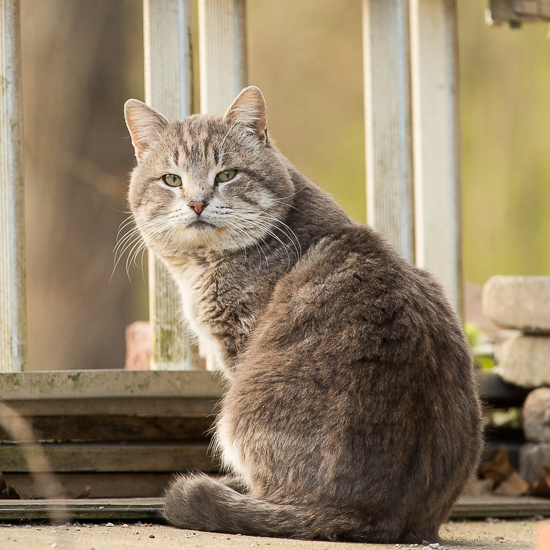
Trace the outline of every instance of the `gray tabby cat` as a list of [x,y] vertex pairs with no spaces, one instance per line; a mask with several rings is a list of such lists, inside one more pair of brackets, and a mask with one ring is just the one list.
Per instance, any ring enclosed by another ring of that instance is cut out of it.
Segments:
[[230,381],[217,421],[215,437],[224,467],[232,475],[221,479],[200,474],[184,475],[175,480],[166,493],[165,517],[177,527],[209,531],[311,539],[415,543],[438,540],[438,530],[477,464],[481,446],[479,405],[472,373],[472,361],[459,321],[431,275],[408,264],[371,229],[352,221],[332,199],[292,167],[268,138],[265,101],[259,89],[251,86],[241,92],[224,116],[196,115],[172,123],[141,102],[130,99],[124,108],[138,163],[132,174],[129,197],[134,218],[149,249],[165,263],[181,290],[185,316],[201,341],[208,344]]

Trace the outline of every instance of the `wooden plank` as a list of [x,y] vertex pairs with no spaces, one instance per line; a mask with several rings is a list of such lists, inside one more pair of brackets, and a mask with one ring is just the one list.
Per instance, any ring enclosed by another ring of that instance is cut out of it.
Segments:
[[[191,44],[192,22],[192,0],[144,0],[145,97],[147,103],[171,120],[180,119],[192,114],[192,65]],[[198,368],[198,352],[195,346],[191,346],[186,334],[185,321],[181,312],[180,294],[176,284],[162,263],[150,252],[149,261],[150,308],[150,317],[153,334],[152,368],[158,370],[190,370]]]
[[410,71],[409,32],[409,0],[363,0],[363,33],[366,152],[367,222],[386,237],[390,244],[406,259],[414,263],[413,182],[412,177]]
[[139,397],[154,398],[188,397],[193,398],[203,397],[216,398],[223,394],[224,378],[220,373],[198,372],[164,372],[105,370],[95,370],[91,371],[55,371],[0,374],[0,396],[6,401],[32,399],[71,399],[78,400],[96,398],[135,398]]
[[199,0],[198,4],[199,16],[199,52],[200,74],[200,108],[202,113],[221,114],[225,112],[242,88],[246,86],[247,76],[246,33],[246,21],[245,0]]
[[4,521],[48,521],[52,519],[63,518],[67,521],[77,521],[107,520],[116,521],[131,520],[163,522],[162,513],[163,500],[158,498],[151,499],[107,499],[65,500],[22,500],[16,501],[0,500],[0,519]]
[[416,264],[434,273],[442,284],[454,308],[460,313],[462,308],[461,196],[460,141],[458,107],[458,61],[456,0],[410,0],[412,109],[413,133]]
[[[114,415],[171,416],[195,414],[210,414],[214,404],[223,394],[226,381],[221,373],[175,371],[171,372],[113,371],[53,371],[48,372],[0,373],[0,395],[4,401],[19,410],[24,416],[87,415]],[[475,374],[481,396],[491,402],[502,403],[511,401],[515,404],[520,403],[527,394],[524,390],[503,382],[500,376],[493,371],[477,370]]]
[[15,372],[23,370],[26,360],[26,316],[24,244],[24,205],[22,101],[20,87],[20,19],[19,0],[0,0],[0,259],[0,372]]
[[184,417],[195,416],[207,416],[215,412],[217,399],[194,398],[115,398],[113,399],[88,399],[80,401],[68,399],[64,400],[32,400],[10,401],[9,406],[24,417],[51,416],[64,415],[68,416],[121,415],[154,416],[160,417],[167,416],[180,416]]
[[[224,113],[247,82],[246,18],[246,5],[245,0],[198,0],[199,36],[200,94],[200,113],[217,114]],[[206,364],[207,370],[215,370],[219,368],[212,354],[207,351]]]
[[[214,420],[214,415],[176,417],[107,415],[103,414],[82,416],[83,415],[68,416],[64,414],[55,416],[36,416],[31,420],[35,435],[38,441],[68,441],[105,442],[109,441],[130,442],[200,440],[206,440]],[[11,434],[6,433],[0,426],[0,442],[16,442]]]
[[[90,489],[90,498],[143,498],[162,497],[167,486],[174,477],[173,472],[161,472],[105,473],[88,472],[84,473],[56,473],[55,478],[61,488],[63,494],[80,495],[89,485]],[[27,473],[6,473],[4,476],[9,485],[25,498],[37,498],[41,495],[36,489],[32,477]]]
[[[162,522],[162,512],[163,500],[159,498],[138,498],[122,499],[111,498],[107,499],[61,500],[0,500],[0,521],[28,521],[35,520],[46,521],[53,517],[66,517],[75,521],[107,520],[114,521],[134,520],[158,522]],[[535,516],[550,517],[550,499],[531,497],[462,497],[455,505],[451,513],[451,519],[510,518],[527,518]]]
[[[73,443],[67,444],[45,443],[41,446],[54,472],[171,472],[192,470],[209,471],[216,471],[220,469],[213,460],[208,450],[209,444],[205,442],[188,442],[190,443],[108,444],[85,444]],[[18,472],[23,473],[28,471],[25,455],[25,445],[0,444],[0,462],[3,472]]]
[[451,519],[462,519],[469,518],[471,519],[493,517],[494,518],[526,518],[536,516],[550,517],[550,499],[523,496],[517,497],[504,497],[489,495],[490,496],[470,497],[461,497],[455,505],[451,514]]

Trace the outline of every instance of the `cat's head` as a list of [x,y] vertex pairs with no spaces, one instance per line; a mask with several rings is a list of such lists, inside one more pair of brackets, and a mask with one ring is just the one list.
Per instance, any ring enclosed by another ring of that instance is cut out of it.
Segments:
[[242,91],[224,115],[194,115],[180,121],[170,122],[157,112],[140,101],[132,99],[125,104],[125,115],[137,158],[137,165],[132,174],[129,195],[130,205],[137,224],[148,246],[161,257],[168,258],[200,250],[234,250],[250,246],[267,237],[276,222],[285,217],[293,191],[293,185],[284,162],[268,139],[266,107],[262,92],[257,87],[248,87]]

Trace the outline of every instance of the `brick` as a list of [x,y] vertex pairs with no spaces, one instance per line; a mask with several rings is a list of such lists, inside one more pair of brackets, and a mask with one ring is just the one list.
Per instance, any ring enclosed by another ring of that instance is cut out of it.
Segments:
[[149,322],[142,321],[138,321],[133,323],[126,328],[126,359],[125,370],[149,370],[151,362],[152,343],[151,338],[151,330]]
[[541,386],[550,385],[550,338],[543,336],[525,336],[521,335],[504,340],[498,352],[498,365],[501,377],[507,382],[526,388],[535,388]]
[[485,316],[498,325],[507,328],[520,330],[526,334],[550,334],[550,277],[534,276],[494,276],[485,284],[483,294],[483,312]]
[[525,437],[530,441],[541,442],[550,442],[550,388],[540,388],[531,392],[525,401],[523,408],[523,425]]
[[521,446],[519,458],[519,474],[526,480],[532,482],[536,482],[538,478],[538,472],[541,467],[550,467],[550,443],[527,443]]

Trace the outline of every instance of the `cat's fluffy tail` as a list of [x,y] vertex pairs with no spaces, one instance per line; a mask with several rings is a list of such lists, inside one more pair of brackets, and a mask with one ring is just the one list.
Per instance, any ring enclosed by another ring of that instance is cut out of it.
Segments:
[[311,524],[314,520],[306,510],[290,505],[280,505],[256,499],[246,494],[241,494],[225,484],[204,474],[194,474],[178,477],[168,489],[165,496],[164,515],[169,522],[181,528],[246,535],[306,538],[332,538],[330,533],[321,533]]

